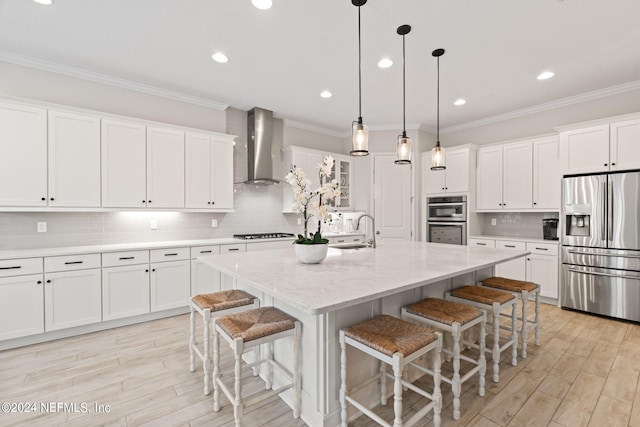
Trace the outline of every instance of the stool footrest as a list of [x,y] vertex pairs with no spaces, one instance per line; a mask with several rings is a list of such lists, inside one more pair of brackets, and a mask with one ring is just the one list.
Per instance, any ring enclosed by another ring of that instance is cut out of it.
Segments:
[[345,400],[351,404],[359,410],[364,414],[375,421],[382,426],[386,427],[390,427],[392,426],[379,416],[363,405],[349,396],[345,396]]
[[280,394],[289,389],[293,388],[293,384],[289,384],[276,389],[272,389],[274,390],[260,392],[259,395],[252,397],[243,404],[247,407],[254,405],[270,398],[276,395]]
[[[372,377],[358,385],[348,390],[347,389],[347,394],[354,394],[363,389],[374,382],[378,381],[382,376],[381,372]],[[387,375],[389,375],[388,372]]]

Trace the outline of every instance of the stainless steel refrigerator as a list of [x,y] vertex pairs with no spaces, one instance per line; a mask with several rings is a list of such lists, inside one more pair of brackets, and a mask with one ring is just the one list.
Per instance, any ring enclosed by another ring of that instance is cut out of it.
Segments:
[[560,299],[562,307],[640,322],[640,171],[568,177],[563,178],[562,199],[563,232],[562,237],[562,265]]

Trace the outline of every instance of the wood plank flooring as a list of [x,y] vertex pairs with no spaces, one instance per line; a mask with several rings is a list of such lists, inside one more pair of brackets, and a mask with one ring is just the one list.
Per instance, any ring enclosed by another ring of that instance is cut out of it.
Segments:
[[[212,411],[211,396],[203,396],[202,368],[191,374],[188,368],[188,314],[169,318],[0,352],[0,402],[37,403],[36,411],[22,414],[0,412],[0,426],[86,426],[90,425],[121,426],[233,426],[233,407],[223,398],[223,409],[217,414]],[[444,404],[442,426],[494,426],[594,426],[619,426],[640,427],[640,392],[638,388],[640,373],[640,325],[633,324],[562,310],[554,306],[542,305],[543,323],[540,348],[534,345],[530,334],[528,359],[518,359],[518,367],[502,362],[499,384],[492,383],[489,367],[484,398],[477,395],[477,379],[463,384],[461,420],[455,421],[452,417],[450,385],[443,384]],[[276,397],[246,411],[244,423],[248,426],[305,426],[301,420],[293,420],[290,409]],[[410,390],[404,397],[406,414],[414,413],[422,403]],[[264,384],[247,373],[247,390],[259,390]],[[376,425],[363,415],[349,425],[358,427]],[[230,351],[223,346],[223,367],[231,367]],[[376,410],[391,420],[392,403]],[[59,412],[43,412],[40,403],[49,404]],[[76,408],[57,407],[58,403],[76,404]],[[419,426],[431,426],[428,416]]]

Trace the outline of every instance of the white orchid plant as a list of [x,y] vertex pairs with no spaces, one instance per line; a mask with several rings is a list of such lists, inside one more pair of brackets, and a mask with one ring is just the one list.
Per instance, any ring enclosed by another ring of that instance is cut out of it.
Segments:
[[[328,243],[328,239],[321,238],[321,222],[329,219],[330,215],[323,201],[340,196],[339,184],[336,179],[331,179],[331,174],[334,164],[334,160],[332,156],[326,156],[321,164],[317,165],[319,169],[319,179],[321,186],[315,190],[311,188],[311,180],[307,178],[303,170],[293,165],[285,178],[286,182],[294,187],[294,192],[295,202],[293,207],[296,212],[303,214],[304,234],[299,234],[295,243],[302,244],[324,244]],[[312,217],[316,217],[318,221],[317,230],[315,233],[308,233],[308,220]]]

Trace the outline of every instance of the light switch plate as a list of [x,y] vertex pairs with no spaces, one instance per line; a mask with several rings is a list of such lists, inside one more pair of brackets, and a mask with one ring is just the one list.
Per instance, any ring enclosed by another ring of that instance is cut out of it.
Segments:
[[214,228],[218,227],[218,224],[217,219],[213,219],[212,218],[211,223],[212,228]]
[[297,225],[302,225],[302,220],[301,218],[297,218]]
[[492,219],[491,220],[491,225],[495,226],[497,223],[496,219],[494,218]]
[[150,222],[150,226],[151,230],[157,230],[158,226],[158,224],[157,220],[151,220]]
[[37,222],[37,231],[38,233],[42,233],[47,232],[47,223],[45,222]]

